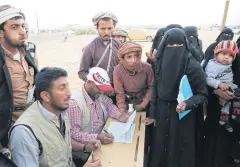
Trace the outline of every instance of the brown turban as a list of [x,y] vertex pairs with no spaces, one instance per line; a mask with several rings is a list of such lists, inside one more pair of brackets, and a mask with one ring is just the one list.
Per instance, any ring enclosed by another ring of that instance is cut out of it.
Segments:
[[[142,68],[141,63],[142,48],[141,45],[138,44],[133,42],[126,42],[124,43],[123,43],[120,47],[118,51],[118,55],[119,63],[123,65],[124,68],[130,71],[135,71],[140,72]],[[133,53],[131,52],[137,52],[139,55],[138,59],[134,65],[130,65],[124,60],[124,56],[129,53]]]

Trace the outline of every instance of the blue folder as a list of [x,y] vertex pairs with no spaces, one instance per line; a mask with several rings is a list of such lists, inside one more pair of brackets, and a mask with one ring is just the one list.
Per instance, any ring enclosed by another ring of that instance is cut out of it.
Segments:
[[[193,96],[192,90],[188,79],[186,75],[184,75],[181,80],[179,88],[179,91],[178,100],[181,100],[177,102],[179,102],[179,103],[183,101],[187,100]],[[184,111],[185,112],[179,114],[179,120],[180,120],[190,112],[192,110],[188,110]]]

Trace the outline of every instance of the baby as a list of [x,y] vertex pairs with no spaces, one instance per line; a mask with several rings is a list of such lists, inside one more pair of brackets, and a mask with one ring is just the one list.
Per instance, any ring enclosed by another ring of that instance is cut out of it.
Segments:
[[[223,41],[219,43],[216,47],[214,51],[214,59],[211,59],[208,64],[205,70],[207,75],[207,77],[206,81],[209,86],[215,88],[213,89],[217,89],[219,88],[224,91],[228,90],[233,91],[233,90],[238,88],[237,85],[233,84],[233,80],[232,63],[236,57],[239,51],[236,42],[227,40],[229,41]],[[229,115],[230,111],[231,103],[230,101],[225,101],[224,99],[220,98],[219,99],[221,106],[222,104],[221,112],[221,116],[219,122],[222,125],[230,132],[234,131],[233,130],[233,129],[229,122]],[[233,114],[232,117],[234,119],[236,118]]]

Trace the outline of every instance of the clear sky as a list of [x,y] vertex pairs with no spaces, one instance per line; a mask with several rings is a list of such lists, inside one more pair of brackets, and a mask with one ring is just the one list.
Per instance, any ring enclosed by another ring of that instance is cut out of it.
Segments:
[[[36,28],[36,11],[38,14],[40,27],[45,28],[73,24],[77,24],[85,26],[91,26],[92,24],[91,19],[97,12],[107,10],[114,12],[119,20],[119,25],[166,25],[172,23],[178,23],[184,25],[200,25],[221,24],[225,4],[225,0],[1,0],[1,4],[10,4],[22,9],[26,16],[31,28]],[[227,21],[227,25],[240,25],[240,0],[230,0],[230,6]]]

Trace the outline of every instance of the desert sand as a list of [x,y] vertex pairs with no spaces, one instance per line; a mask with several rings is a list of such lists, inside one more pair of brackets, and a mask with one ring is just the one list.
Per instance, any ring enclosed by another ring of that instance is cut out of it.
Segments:
[[[29,40],[30,41],[35,43],[37,47],[37,53],[39,61],[39,66],[40,68],[48,66],[54,67],[59,67],[63,68],[67,71],[69,76],[68,78],[70,83],[70,87],[72,91],[80,88],[83,82],[79,78],[77,74],[82,53],[82,48],[87,45],[90,41],[96,37],[96,35],[88,35],[74,36],[76,35],[68,36],[67,42],[63,42],[64,34],[41,34],[39,35],[30,35]],[[214,42],[219,33],[218,31],[199,31],[199,38],[203,40],[204,51],[208,45]],[[145,61],[146,59],[145,52],[149,52],[152,43],[148,42],[137,42],[143,46],[143,51],[142,60]]]

